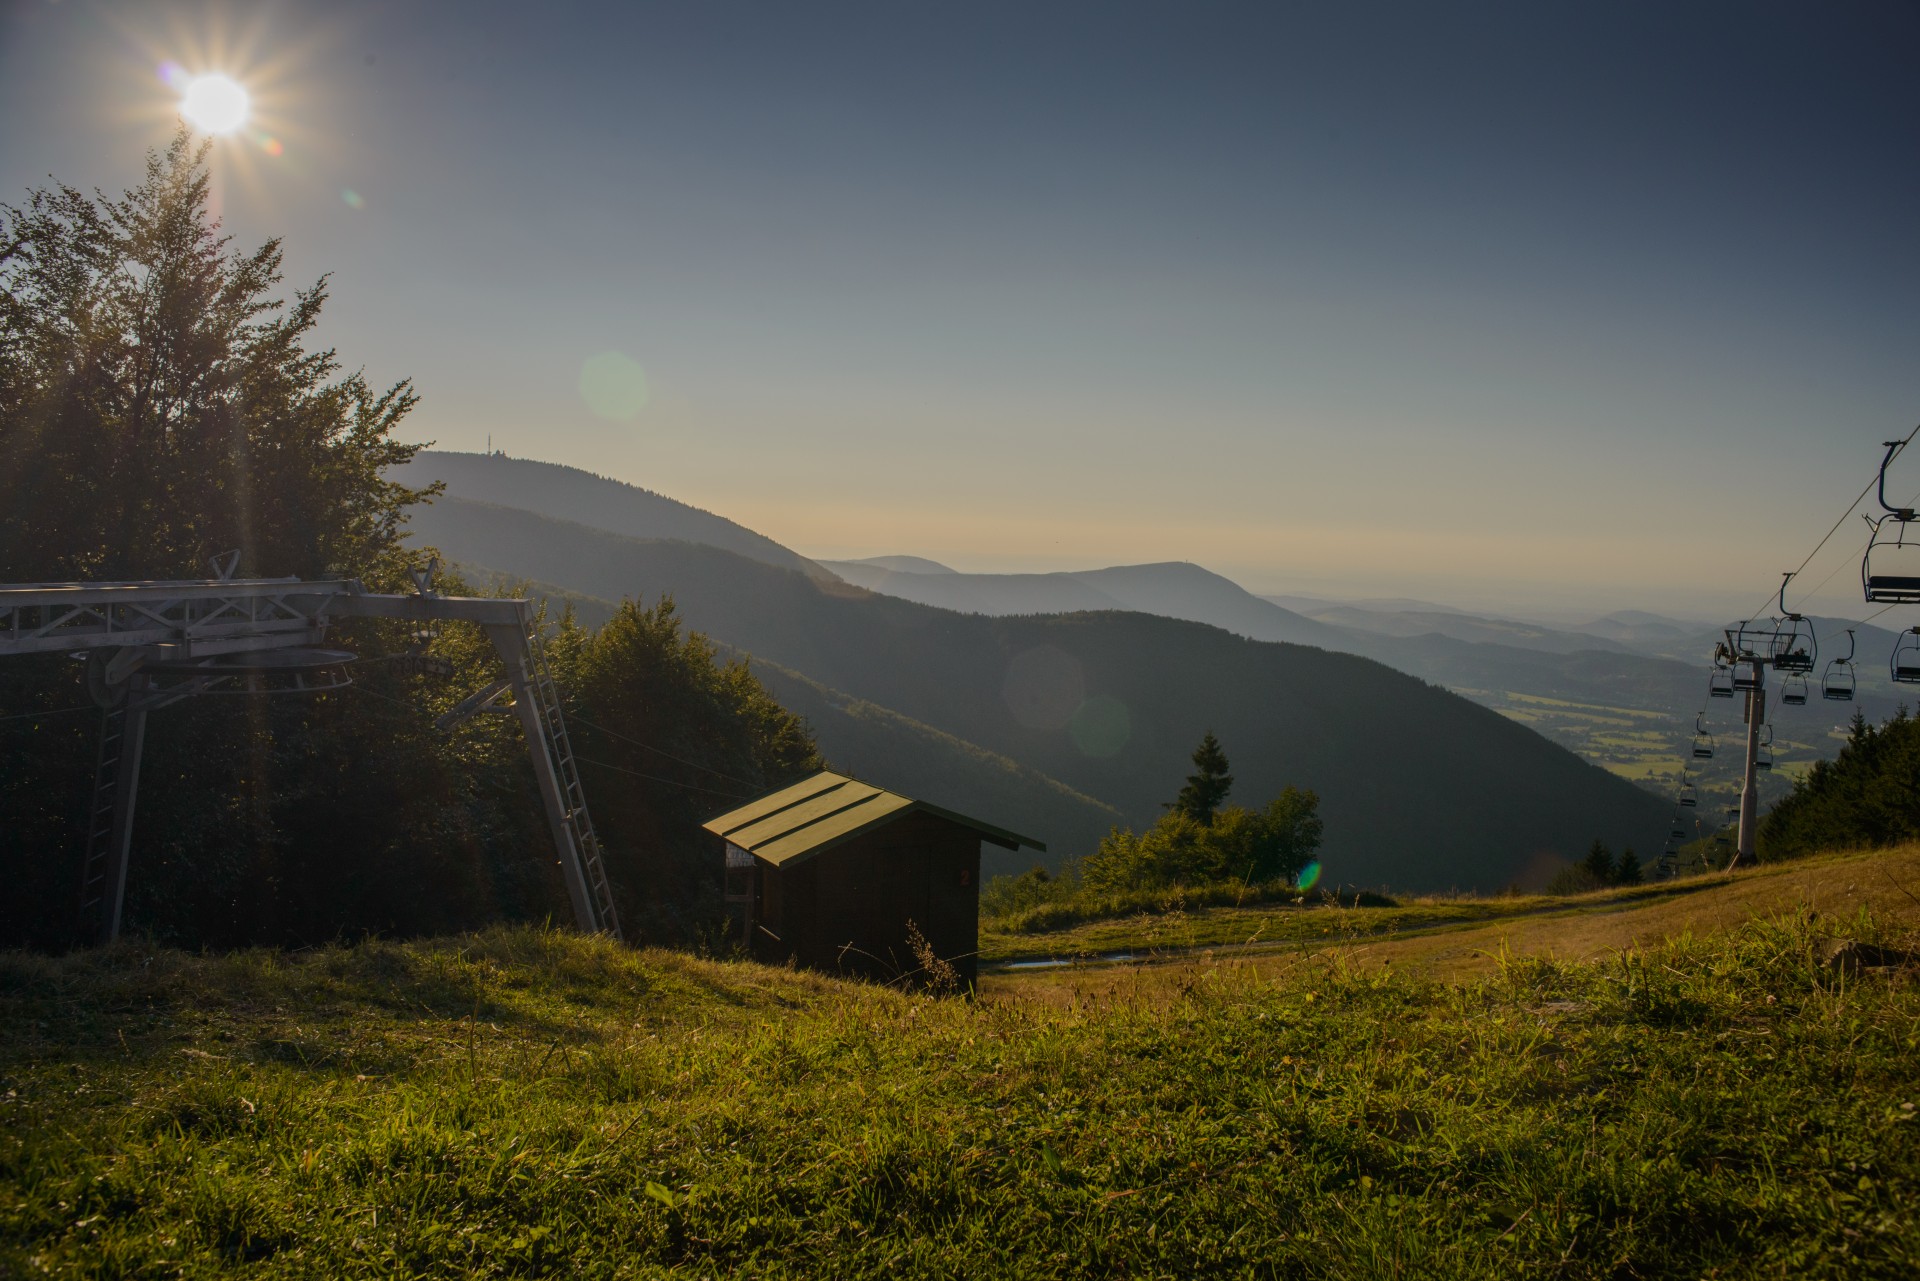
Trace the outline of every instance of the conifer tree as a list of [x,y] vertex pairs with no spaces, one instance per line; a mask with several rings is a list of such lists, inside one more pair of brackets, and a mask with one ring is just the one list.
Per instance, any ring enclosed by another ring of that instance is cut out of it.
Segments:
[[1624,886],[1641,884],[1644,878],[1640,861],[1636,853],[1629,847],[1622,852],[1614,873],[1614,883]]
[[1215,735],[1210,730],[1191,756],[1196,772],[1188,776],[1185,786],[1174,801],[1165,807],[1204,826],[1211,824],[1216,813],[1230,792],[1234,780],[1229,771],[1229,763]]
[[1582,864],[1592,875],[1597,884],[1603,886],[1613,882],[1616,874],[1614,857],[1608,846],[1597,838],[1592,844]]

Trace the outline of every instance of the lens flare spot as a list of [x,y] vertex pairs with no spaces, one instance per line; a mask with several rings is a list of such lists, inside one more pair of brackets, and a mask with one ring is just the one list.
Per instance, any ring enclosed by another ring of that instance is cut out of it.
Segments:
[[284,150],[283,144],[277,138],[270,136],[265,136],[260,141],[261,148],[267,155],[277,157],[283,154]]
[[1076,746],[1084,755],[1094,758],[1109,758],[1118,754],[1131,739],[1131,721],[1129,709],[1124,702],[1109,695],[1096,695],[1082,703],[1069,722],[1068,731]]
[[1085,700],[1084,682],[1080,664],[1070,655],[1051,645],[1040,645],[1018,654],[1011,660],[1003,685],[1003,699],[1016,720],[1026,728],[1042,730],[1064,730]]
[[594,355],[583,362],[578,381],[579,390],[590,411],[598,417],[613,421],[630,421],[638,415],[651,398],[648,380],[641,365],[622,353],[609,351]]
[[1311,890],[1319,881],[1322,871],[1321,864],[1317,861],[1310,861],[1300,872],[1296,881],[1296,888],[1303,890]]
[[342,190],[341,197],[344,203],[349,207],[356,210],[362,209],[365,204],[364,198],[356,191],[350,188]]
[[203,132],[214,134],[229,134],[238,129],[246,120],[250,104],[248,94],[240,85],[225,75],[209,74],[196,77],[189,81],[182,92],[179,111],[188,124]]

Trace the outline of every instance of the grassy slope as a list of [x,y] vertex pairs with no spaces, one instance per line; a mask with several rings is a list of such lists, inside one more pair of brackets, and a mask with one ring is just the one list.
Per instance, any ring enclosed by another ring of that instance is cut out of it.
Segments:
[[1329,959],[1275,976],[1251,966],[1213,965],[1144,1000],[1117,983],[1066,1005],[991,995],[970,1004],[525,930],[413,944],[205,957],[124,949],[60,960],[0,956],[0,1275],[499,1275],[1022,1276],[1084,1275],[1905,1277],[1920,1269],[1920,987],[1876,977],[1840,982],[1816,965],[1818,924],[1801,915],[1588,966],[1516,961],[1477,981],[1451,986]]
[[[1849,916],[1865,908],[1883,919],[1920,930],[1920,884],[1920,845],[1892,851],[1855,852],[1761,866],[1732,877],[1713,874],[1569,897],[1408,898],[1392,908],[1303,908],[1280,904],[1183,910],[1087,924],[1048,933],[1009,933],[983,920],[980,946],[987,964],[1051,957],[1090,958],[1128,948],[1143,958],[1178,965],[1205,964],[1244,952],[1251,961],[1267,950],[1284,953],[1286,961],[1311,953],[1337,953],[1345,962],[1415,966],[1435,977],[1454,978],[1490,972],[1504,954],[1587,962],[1626,948],[1654,946],[1685,934],[1721,930],[1746,919],[1801,910]],[[1213,958],[1187,954],[1211,948]],[[1038,973],[1024,982],[1050,981]]]

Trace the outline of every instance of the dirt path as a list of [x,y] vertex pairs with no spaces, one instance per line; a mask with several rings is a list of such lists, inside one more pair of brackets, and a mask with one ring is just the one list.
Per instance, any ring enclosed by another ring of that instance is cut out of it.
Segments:
[[1215,975],[1272,975],[1325,964],[1393,968],[1437,978],[1469,978],[1494,970],[1503,955],[1586,961],[1681,936],[1718,931],[1752,918],[1805,909],[1846,919],[1868,910],[1884,924],[1920,933],[1920,845],[1896,850],[1835,856],[1763,867],[1694,890],[1636,902],[1613,903],[1573,900],[1567,906],[1481,923],[1444,925],[1329,944],[1226,946],[1124,962],[1082,964],[1066,968],[991,972],[982,978],[982,995],[1075,1004],[1106,999],[1153,999]]

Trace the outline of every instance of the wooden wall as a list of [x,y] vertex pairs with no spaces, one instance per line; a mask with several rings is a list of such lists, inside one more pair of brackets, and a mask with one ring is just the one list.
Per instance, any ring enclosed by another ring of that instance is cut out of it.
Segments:
[[915,923],[940,958],[953,964],[965,986],[973,986],[977,971],[980,840],[976,831],[932,815],[915,812],[784,871],[763,863],[754,951],[760,959],[779,964],[789,961],[814,969],[890,981],[920,968],[908,945],[907,921]]

